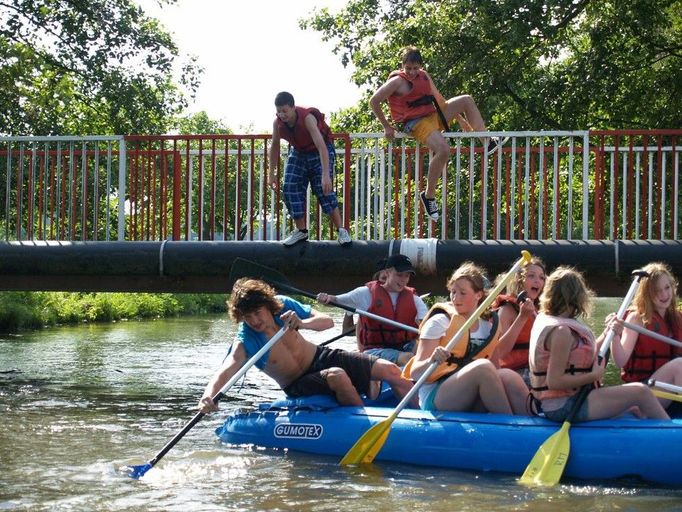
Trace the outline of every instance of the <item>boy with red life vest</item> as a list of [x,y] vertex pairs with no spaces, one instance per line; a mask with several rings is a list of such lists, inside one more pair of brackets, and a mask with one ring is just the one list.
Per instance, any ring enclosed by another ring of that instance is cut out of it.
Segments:
[[[321,293],[316,298],[322,303],[336,302],[383,317],[416,328],[428,309],[422,299],[416,294],[414,289],[407,286],[410,277],[416,273],[408,256],[397,254],[387,258],[384,271],[385,281],[375,280],[344,294],[337,296]],[[413,355],[417,335],[360,314],[357,333],[359,351],[368,353],[395,363],[402,367]]]
[[[607,319],[607,326],[597,341],[589,328],[577,320],[578,316],[589,315],[592,293],[587,287],[582,274],[570,267],[559,267],[548,277],[540,301],[540,312],[536,318],[531,332],[530,355],[531,388],[535,406],[539,406],[546,418],[556,422],[564,422],[569,415],[582,387],[600,382],[605,372],[606,358],[600,362],[596,351],[610,328],[614,331],[613,345],[619,342],[623,324],[611,315]],[[622,385],[594,388],[589,394],[574,418],[573,422],[612,418],[630,411],[643,418],[670,419],[650,388],[641,383],[630,383]]]
[[[621,378],[626,382],[645,382],[650,378],[682,387],[682,349],[665,343],[647,335],[625,328],[619,344],[614,343],[612,350],[614,361],[621,369]],[[682,314],[677,308],[677,282],[668,266],[659,262],[646,265],[643,269],[649,276],[643,278],[633,300],[633,306],[626,316],[626,321],[682,342]],[[662,405],[667,408],[673,402],[659,397]]]
[[318,199],[322,211],[328,215],[338,232],[338,242],[342,245],[349,245],[352,241],[341,220],[336,194],[333,190],[332,183],[336,155],[331,136],[331,131],[324,119],[324,115],[316,108],[297,107],[291,94],[287,92],[279,92],[275,99],[275,103],[277,115],[273,125],[272,141],[269,153],[270,165],[268,180],[271,188],[276,189],[278,182],[275,173],[280,155],[280,138],[288,141],[290,145],[284,176],[283,194],[285,203],[296,228],[282,243],[287,247],[308,239],[308,232],[305,218],[307,189],[309,184]]
[[537,312],[537,307],[540,295],[544,287],[546,276],[544,261],[537,257],[533,257],[528,264],[524,266],[507,288],[507,294],[498,296],[492,308],[498,311],[501,332],[500,343],[496,353],[498,358],[497,365],[502,368],[507,368],[517,371],[529,384],[528,367],[530,334]]
[[[452,98],[446,101],[434,84],[429,74],[422,69],[423,61],[419,50],[413,46],[403,49],[401,69],[391,73],[388,79],[374,94],[370,100],[370,106],[383,127],[386,139],[394,139],[396,129],[412,136],[430,149],[433,153],[429,166],[426,189],[420,195],[428,217],[435,222],[439,217],[439,207],[435,197],[438,179],[446,168],[450,153],[450,148],[440,130],[448,131],[449,124],[456,118],[465,131],[487,131],[479,110],[471,96],[463,95]],[[496,138],[482,140],[489,154],[500,148],[504,141]],[[382,109],[381,105],[384,101],[388,102],[393,124],[389,123]]]
[[519,375],[511,369],[497,369],[490,359],[494,356],[498,344],[499,324],[494,311],[489,319],[480,317],[449,353],[445,348],[449,342],[485,299],[487,280],[482,269],[471,262],[466,262],[454,271],[447,284],[450,295],[450,302],[434,304],[422,322],[416,354],[404,368],[403,374],[407,379],[418,380],[426,369],[434,362],[440,363],[419,390],[419,404],[423,410],[489,412],[493,413],[527,415],[528,389]]

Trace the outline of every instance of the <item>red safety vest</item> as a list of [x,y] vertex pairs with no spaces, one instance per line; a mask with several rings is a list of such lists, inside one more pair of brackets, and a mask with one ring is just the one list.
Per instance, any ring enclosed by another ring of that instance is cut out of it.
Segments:
[[553,329],[561,325],[569,327],[574,334],[578,345],[570,351],[565,371],[570,374],[591,372],[596,354],[596,344],[594,336],[588,328],[573,319],[540,314],[536,317],[531,334],[530,345],[530,357],[529,361],[531,388],[533,395],[539,400],[574,395],[577,389],[550,390],[547,385],[547,371],[551,352],[545,348],[546,338]]
[[[399,294],[394,310],[390,295],[379,281],[371,281],[366,284],[370,291],[371,302],[367,312],[417,328],[416,319],[417,309],[414,303],[415,290],[406,286]],[[372,348],[398,348],[416,338],[416,334],[364,316],[360,315],[359,320],[358,339],[362,351]]]
[[331,141],[331,131],[324,119],[324,114],[314,107],[309,108],[296,106],[295,109],[297,114],[296,121],[292,128],[278,118],[276,118],[278,130],[280,137],[289,142],[298,151],[306,152],[317,151],[316,147],[309,131],[305,126],[304,121],[308,114],[312,114],[317,120],[317,125],[326,144]]
[[420,70],[414,79],[410,79],[403,71],[393,71],[388,77],[400,76],[412,84],[410,92],[404,95],[398,95],[394,94],[388,97],[388,102],[392,119],[396,123],[403,123],[412,119],[428,115],[436,111],[432,103],[412,107],[408,104],[419,99],[426,95],[430,95],[433,93],[427,76],[425,72]]
[[[516,370],[528,367],[530,334],[535,320],[535,317],[530,317],[523,326],[510,352],[499,360],[500,367],[512,369]],[[511,305],[518,314],[519,308],[516,296],[499,295],[495,302],[493,309],[497,310],[506,304]]]
[[[644,334],[639,334],[636,344],[628,361],[621,370],[621,379],[626,382],[639,382],[648,380],[653,373],[666,363],[682,354],[682,349],[673,346]],[[654,313],[651,320],[645,327],[657,333],[682,341],[682,315],[678,311],[676,325],[672,326],[658,314]]]

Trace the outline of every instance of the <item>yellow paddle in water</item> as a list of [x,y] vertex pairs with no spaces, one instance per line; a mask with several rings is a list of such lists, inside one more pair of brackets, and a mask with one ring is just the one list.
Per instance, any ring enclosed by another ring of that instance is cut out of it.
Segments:
[[[433,361],[431,364],[397,406],[388,418],[373,426],[365,432],[346,454],[341,461],[342,465],[366,463],[371,463],[383,446],[390,432],[390,427],[398,415],[410,402],[422,385],[437,367],[439,363]],[[454,335],[445,347],[446,350],[450,351],[481,315],[501,292],[517,271],[531,260],[530,252],[522,251],[522,256],[500,282],[491,291],[486,298]]]
[[[539,448],[520,478],[520,483],[527,485],[535,485],[552,486],[559,482],[570,454],[570,440],[569,431],[571,424],[586,398],[591,388],[591,384],[582,387],[571,411],[559,430],[550,436]],[[617,313],[617,317],[622,320],[637,290],[641,278],[648,276],[646,272],[638,270],[632,273],[635,277]],[[614,334],[611,329],[603,343],[598,356],[601,362],[606,355],[610,347]]]

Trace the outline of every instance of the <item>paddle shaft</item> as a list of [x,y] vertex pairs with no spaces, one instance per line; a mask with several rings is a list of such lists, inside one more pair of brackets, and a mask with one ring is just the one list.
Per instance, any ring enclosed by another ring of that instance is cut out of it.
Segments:
[[[276,288],[317,300],[317,295],[297,288],[291,285],[285,275],[276,270],[243,258],[236,258],[233,263],[230,275],[230,281],[235,280],[240,277],[245,277],[249,276],[264,280],[272,285]],[[418,334],[419,332],[418,328],[406,325],[384,317],[375,314],[338,303],[331,300],[328,304],[345,310],[352,313],[361,315],[398,328],[402,330]]]
[[[334,301],[330,301],[326,304],[343,309],[352,313],[361,315],[387,324],[409,332],[419,334],[419,329],[405,324],[400,323],[382,316],[371,313],[370,312],[355,308]],[[313,293],[301,290],[287,284],[271,280],[270,283],[277,288],[283,289],[295,294],[298,294],[310,298],[315,299],[318,297]]]
[[628,322],[623,322],[623,326],[640,334],[647,335],[658,340],[676,347],[682,347],[682,342],[678,341],[674,339],[660,334],[650,330],[642,326]]
[[[317,346],[325,346],[344,337],[348,336],[352,334],[356,331],[356,326],[353,327],[332,338],[331,339],[321,343]],[[429,296],[431,293],[421,294],[420,297],[422,300]]]
[[345,331],[334,337],[319,344],[318,346],[325,346],[330,344],[342,338],[350,335],[354,333],[356,329],[355,326]]
[[[632,301],[642,278],[649,275],[645,272],[640,270],[636,270],[632,273],[635,277],[630,286],[626,295],[617,312],[617,318],[623,320],[626,312]],[[610,329],[604,342],[599,352],[600,362],[607,354],[610,348],[613,338],[615,334],[612,329]]]
[[[241,379],[250,368],[283,336],[288,327],[282,327],[279,331],[240,368],[227,382],[212,399],[215,405],[223,398],[225,394],[237,381]],[[202,419],[206,414],[202,412],[198,412],[155,456],[155,457],[147,462],[152,467],[169,451],[179,442],[182,437]]]
[[654,379],[650,379],[647,384],[651,387],[657,387],[673,393],[682,393],[682,386],[679,386],[663,382],[658,381]]

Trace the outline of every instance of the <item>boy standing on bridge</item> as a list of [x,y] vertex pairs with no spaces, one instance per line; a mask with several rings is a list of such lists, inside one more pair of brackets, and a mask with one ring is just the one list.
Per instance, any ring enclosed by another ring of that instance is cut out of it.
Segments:
[[321,208],[328,215],[338,231],[338,242],[342,245],[349,245],[352,241],[349,234],[342,224],[336,195],[332,187],[332,180],[336,155],[331,136],[331,131],[324,119],[324,115],[316,108],[295,107],[293,96],[287,92],[279,92],[275,98],[276,116],[273,124],[272,141],[269,154],[270,158],[270,167],[268,179],[271,188],[276,189],[278,182],[275,173],[280,154],[280,138],[286,139],[290,144],[288,157],[284,173],[283,191],[285,204],[297,228],[282,242],[287,247],[308,239],[308,233],[305,216],[307,188],[309,184],[317,197]]
[[[370,100],[370,106],[383,127],[386,139],[392,140],[395,136],[396,129],[410,135],[429,148],[433,154],[429,165],[426,188],[420,195],[426,214],[435,222],[439,217],[439,206],[435,199],[436,187],[439,178],[445,170],[450,153],[450,148],[440,130],[447,130],[452,120],[456,118],[465,131],[487,131],[484,122],[476,104],[470,95],[460,95],[446,101],[434,84],[429,74],[422,69],[423,61],[419,50],[413,46],[403,49],[401,69],[391,72],[388,79],[374,94]],[[506,141],[495,137],[482,139],[489,155],[497,150]],[[384,100],[388,102],[394,126],[388,122],[381,105]]]

